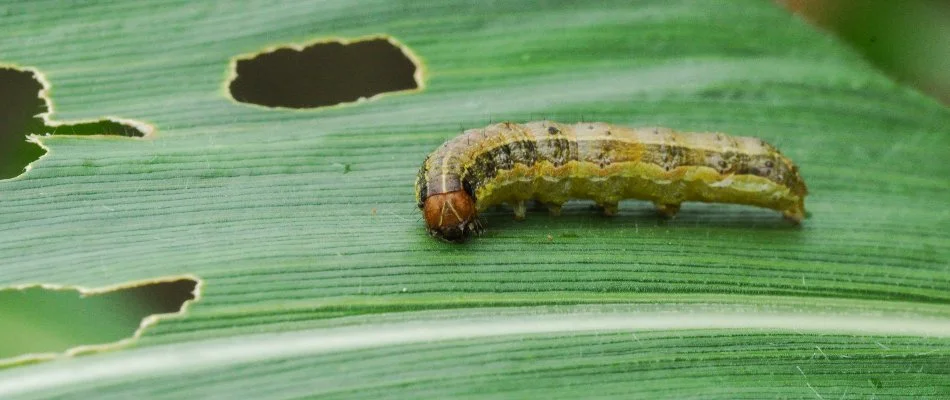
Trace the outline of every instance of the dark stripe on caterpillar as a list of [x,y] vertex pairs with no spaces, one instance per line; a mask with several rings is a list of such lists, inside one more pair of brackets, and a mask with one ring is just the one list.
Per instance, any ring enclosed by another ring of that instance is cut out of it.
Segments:
[[683,201],[699,201],[746,204],[775,209],[794,222],[800,222],[804,215],[804,200],[807,190],[796,166],[772,146],[757,138],[728,136],[720,133],[682,133],[663,128],[630,128],[598,123],[566,125],[543,121],[524,124],[504,123],[467,131],[462,135],[445,143],[425,159],[416,182],[417,202],[423,211],[428,231],[434,236],[448,240],[461,240],[478,228],[477,213],[494,204],[507,203],[514,205],[516,217],[524,217],[524,201],[533,199],[543,202],[556,214],[564,202],[571,198],[594,199],[608,215],[615,213],[620,199],[631,198],[653,201],[662,214],[673,217]]

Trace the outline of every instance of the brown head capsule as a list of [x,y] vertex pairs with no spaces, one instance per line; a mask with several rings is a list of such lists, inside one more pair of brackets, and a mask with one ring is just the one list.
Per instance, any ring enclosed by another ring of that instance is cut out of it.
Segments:
[[463,190],[455,191],[428,196],[423,202],[423,214],[427,229],[432,236],[449,241],[461,241],[471,233],[477,231],[479,224],[476,218],[475,202],[470,195]]

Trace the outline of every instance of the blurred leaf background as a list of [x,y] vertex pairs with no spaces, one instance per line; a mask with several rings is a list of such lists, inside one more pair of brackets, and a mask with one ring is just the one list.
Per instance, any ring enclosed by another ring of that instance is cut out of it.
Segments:
[[868,60],[897,79],[921,90],[941,100],[946,104],[950,104],[950,2],[939,0],[912,0],[900,1],[878,0],[779,0],[787,9],[838,36],[864,55]]

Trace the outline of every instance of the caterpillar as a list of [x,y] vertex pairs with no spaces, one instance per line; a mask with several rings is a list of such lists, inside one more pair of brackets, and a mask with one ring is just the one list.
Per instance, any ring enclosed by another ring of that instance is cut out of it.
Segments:
[[525,218],[525,200],[535,200],[547,206],[552,215],[558,215],[563,203],[572,198],[593,199],[607,216],[617,214],[619,200],[630,198],[652,201],[661,215],[674,217],[683,201],[745,204],[777,210],[793,223],[800,223],[804,216],[804,199],[807,189],[796,165],[772,146],[759,138],[731,136],[719,133],[687,133],[659,127],[631,128],[602,123],[560,124],[549,120],[521,124],[505,122],[467,131],[444,144],[425,158],[416,181],[416,198],[429,234],[442,240],[460,242],[483,228],[476,215],[491,206],[503,203],[512,204],[516,220]]

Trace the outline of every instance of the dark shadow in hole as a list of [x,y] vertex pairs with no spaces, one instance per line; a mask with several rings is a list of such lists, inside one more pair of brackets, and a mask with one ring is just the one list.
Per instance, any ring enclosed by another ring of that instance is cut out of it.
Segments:
[[35,117],[38,113],[46,112],[47,106],[37,94],[42,90],[42,86],[30,73],[8,69],[0,69],[0,117],[0,179],[15,177],[24,171],[25,166],[36,160],[46,152],[37,145],[26,141],[25,136],[29,133],[38,133],[36,128],[44,126],[41,119]]
[[417,89],[420,85],[416,75],[418,68],[413,58],[403,46],[385,38],[375,38],[348,43],[337,41],[316,43],[300,50],[288,48],[280,48],[268,53],[259,54],[250,59],[238,59],[234,68],[236,74],[229,86],[231,95],[237,101],[271,107],[312,108],[354,101],[382,93]]
[[44,87],[31,71],[24,71],[8,68],[0,68],[0,180],[19,176],[28,164],[36,160],[46,152],[36,144],[26,141],[27,134],[90,135],[114,135],[130,137],[142,137],[146,134],[135,127],[108,120],[48,126],[40,115],[47,113],[49,109],[47,102],[40,94]]
[[74,124],[58,125],[46,128],[49,133],[56,135],[75,135],[80,136],[103,135],[111,135],[129,137],[141,137],[145,134],[134,127],[110,120],[99,120],[101,121]]
[[186,301],[194,299],[197,282],[189,278],[174,281],[153,283],[82,297],[77,290],[54,290],[37,287],[22,289],[0,290],[0,359],[29,354],[61,352],[80,345],[106,344],[130,337],[139,329],[143,319],[151,315],[179,312]]

